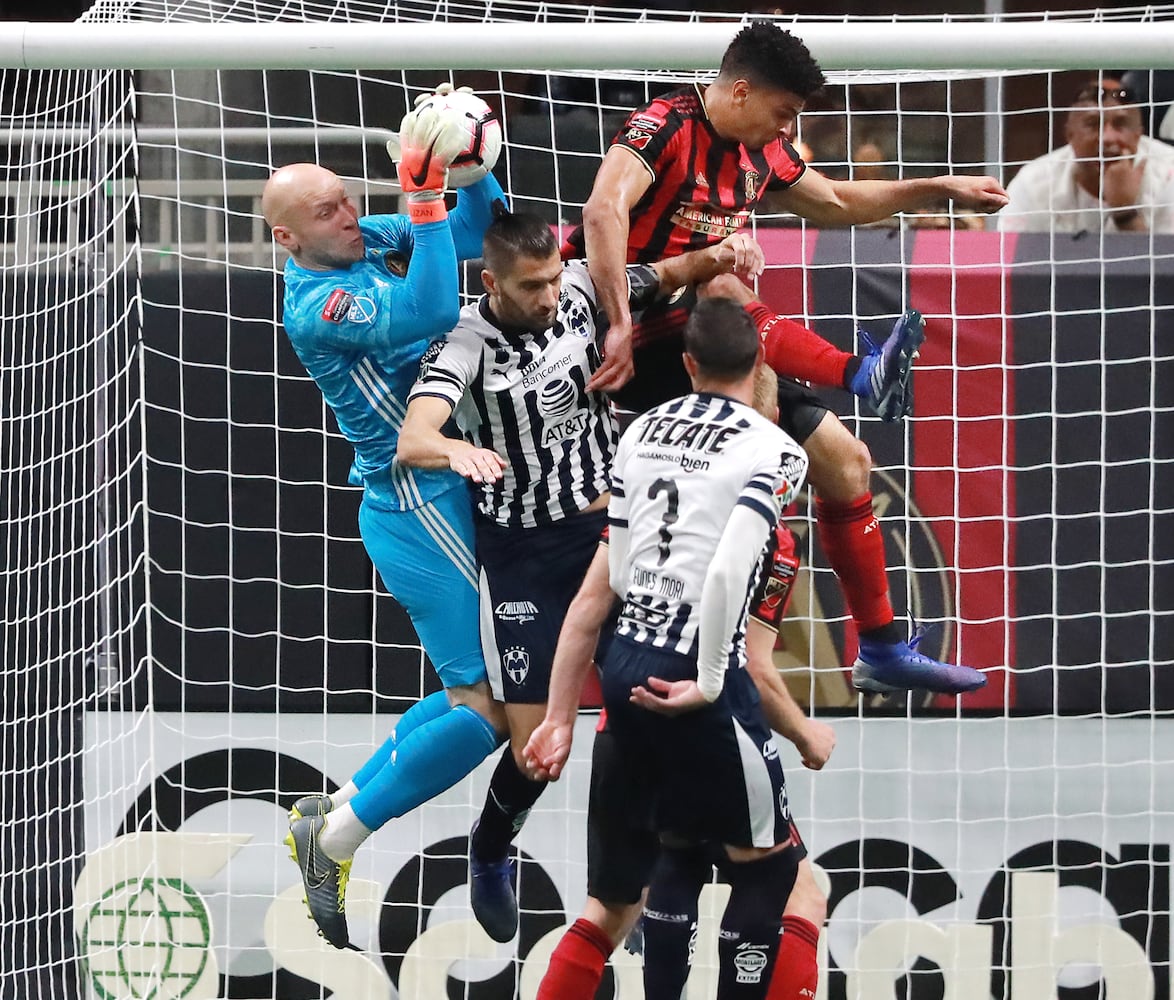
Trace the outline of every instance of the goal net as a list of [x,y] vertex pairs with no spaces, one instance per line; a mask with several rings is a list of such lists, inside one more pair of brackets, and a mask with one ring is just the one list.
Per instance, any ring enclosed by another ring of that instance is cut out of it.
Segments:
[[[357,855],[347,907],[355,949],[337,953],[315,936],[284,848],[285,811],[298,794],[344,784],[410,704],[437,685],[405,614],[381,588],[357,535],[358,491],[346,484],[351,451],[280,329],[282,257],[260,217],[260,189],[274,167],[308,159],[339,172],[364,213],[396,212],[400,193],[383,142],[415,99],[443,80],[472,87],[499,111],[507,140],[496,172],[512,202],[562,228],[576,225],[602,155],[629,111],[667,89],[709,79],[711,70],[530,70],[532,52],[481,70],[218,70],[213,52],[167,70],[3,70],[5,212],[0,263],[0,435],[5,660],[0,782],[7,811],[0,872],[3,997],[532,997],[552,947],[584,903],[586,779],[593,717],[582,718],[567,778],[547,789],[519,837],[521,928],[517,942],[495,947],[472,922],[465,888],[467,840],[496,758],[421,810],[387,824]],[[928,626],[926,652],[988,670],[988,687],[964,698],[860,699],[847,684],[856,636],[803,501],[791,515],[805,562],[775,656],[792,693],[837,729],[838,747],[824,772],[808,773],[784,745],[792,808],[829,897],[819,997],[1170,997],[1170,832],[1174,809],[1174,629],[1171,624],[1174,235],[1098,227],[1027,232],[942,205],[871,227],[819,232],[768,197],[751,224],[769,259],[758,290],[768,305],[855,351],[859,326],[881,337],[906,307],[927,318],[912,418],[884,426],[840,392],[824,398],[873,453],[873,487],[898,615]],[[1001,71],[836,69],[802,117],[799,136],[814,167],[840,180],[988,172],[1007,184],[1027,162],[1065,144],[1069,106],[1097,72],[1094,57],[1040,71],[1039,54]],[[736,25],[708,14],[550,4],[223,0],[99,0],[84,24],[333,24],[700,25],[727,39]],[[689,998],[713,995],[721,885],[706,889]],[[1169,29],[1174,6],[1048,14],[1049,24]],[[1174,129],[1164,110],[1171,64],[1129,75],[1153,137]],[[946,24],[961,37],[990,18],[955,14],[946,19],[805,19],[794,29],[914,27]],[[603,994],[640,996],[639,958],[615,956]],[[477,294],[477,269],[467,269],[465,297]]]

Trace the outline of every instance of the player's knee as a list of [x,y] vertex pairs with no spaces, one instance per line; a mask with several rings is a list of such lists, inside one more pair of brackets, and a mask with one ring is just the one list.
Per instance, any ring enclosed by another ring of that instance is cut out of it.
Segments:
[[731,885],[730,897],[722,918],[718,948],[719,958],[718,995],[761,1000],[770,981],[778,951],[782,914],[779,903],[790,894],[796,877],[797,863],[794,850],[788,849],[748,862],[722,864],[721,869]]
[[800,917],[810,922],[818,928],[823,926],[827,913],[827,897],[819,887],[812,872],[810,862],[805,858],[798,866],[795,883],[784,910],[784,915]]
[[783,849],[748,862],[723,862],[719,868],[731,887],[730,898],[723,916],[722,927],[733,933],[752,932],[757,936],[761,933],[760,929],[773,927],[775,934],[781,924],[782,912],[779,903],[789,897],[795,885],[798,871],[798,861],[795,850]]
[[448,688],[447,694],[451,706],[463,705],[475,712],[492,726],[500,741],[504,741],[509,734],[509,725],[503,704],[494,700],[487,680],[472,685]]
[[589,921],[606,934],[611,942],[613,951],[623,942],[639,918],[643,907],[643,901],[631,903],[612,903],[604,902],[589,895],[583,911],[582,918]]
[[824,498],[846,502],[854,500],[870,489],[872,462],[870,451],[864,443],[855,437],[832,414],[827,415],[815,433],[804,444],[810,459],[809,479]]

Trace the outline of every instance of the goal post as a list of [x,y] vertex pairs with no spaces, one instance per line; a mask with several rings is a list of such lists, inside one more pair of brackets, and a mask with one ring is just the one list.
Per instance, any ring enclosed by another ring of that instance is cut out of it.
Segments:
[[[731,36],[745,20],[674,22],[630,19],[625,23],[520,23],[516,21],[346,24],[322,23],[128,23],[18,24],[0,27],[0,66],[21,69],[255,69],[328,70],[368,69],[497,70],[666,70],[715,69]],[[1110,51],[1116,68],[1167,68],[1174,65],[1174,24],[1060,20],[945,23],[918,21],[818,21],[795,18],[784,22],[802,38],[827,70],[999,70],[1098,69]]]
[[[590,715],[581,719],[568,776],[545,792],[520,837],[522,928],[517,943],[494,951],[469,919],[463,859],[493,762],[422,809],[392,823],[359,852],[349,902],[354,951],[326,951],[303,914],[296,871],[280,846],[285,808],[296,794],[344,783],[409,704],[436,685],[405,614],[381,588],[358,537],[349,448],[281,331],[281,257],[260,216],[260,189],[276,166],[309,159],[339,172],[364,213],[396,211],[400,192],[382,145],[413,100],[443,79],[471,86],[500,112],[507,140],[496,173],[513,202],[563,228],[576,225],[602,155],[629,110],[665,90],[708,78],[740,21],[691,13],[551,4],[340,0],[100,0],[76,25],[0,24],[0,138],[6,205],[0,237],[0,508],[4,644],[0,801],[10,804],[0,858],[0,994],[32,998],[373,996],[529,1000],[555,938],[583,904]],[[859,326],[881,335],[905,307],[928,319],[910,419],[884,426],[841,393],[825,398],[874,456],[873,491],[898,615],[927,624],[926,651],[989,670],[988,688],[965,698],[860,699],[846,683],[857,640],[804,503],[792,516],[804,563],[775,657],[797,699],[837,727],[838,747],[824,773],[809,774],[783,745],[793,810],[829,897],[820,1000],[940,993],[1014,1000],[1043,995],[1170,998],[1170,830],[1174,828],[1174,503],[1174,234],[1015,234],[947,205],[856,230],[816,231],[767,197],[751,224],[769,260],[758,290],[768,304],[854,351]],[[1098,69],[1174,70],[1174,5],[1033,16],[778,20],[808,42],[831,80],[799,120],[814,166],[837,180],[988,172],[1003,180],[1059,144],[1072,97]],[[690,998],[712,992],[719,888],[707,890]],[[618,955],[607,980],[623,998],[639,995],[637,960]]]

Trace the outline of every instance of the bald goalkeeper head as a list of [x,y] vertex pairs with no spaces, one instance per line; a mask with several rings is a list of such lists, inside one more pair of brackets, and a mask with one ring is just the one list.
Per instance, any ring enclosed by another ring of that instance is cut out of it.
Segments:
[[364,257],[364,243],[358,224],[358,212],[341,178],[332,171],[312,163],[295,163],[280,168],[272,174],[265,186],[262,197],[262,211],[276,242],[290,252],[297,264],[310,270],[330,270],[348,267]]

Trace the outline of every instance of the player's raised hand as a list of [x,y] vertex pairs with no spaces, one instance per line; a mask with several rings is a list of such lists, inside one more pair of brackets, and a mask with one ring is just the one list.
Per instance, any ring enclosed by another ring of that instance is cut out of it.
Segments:
[[632,326],[630,317],[624,321],[611,324],[604,339],[602,363],[585,386],[588,392],[616,392],[631,379],[634,373],[634,365],[632,349]]
[[1007,193],[999,182],[992,176],[952,175],[946,178],[947,196],[960,206],[986,213],[996,212],[1007,204],[1009,199]]
[[450,469],[475,483],[492,483],[501,479],[507,464],[506,460],[492,450],[474,447],[466,442],[455,442],[449,459]]
[[702,693],[695,680],[680,680],[671,682],[655,677],[648,677],[648,687],[638,686],[631,689],[630,702],[638,706],[663,715],[675,715],[705,707],[709,702]]
[[397,168],[402,188],[410,202],[441,199],[447,182],[447,169],[463,147],[463,138],[433,106],[425,106],[405,114],[398,135],[400,158]]
[[[462,87],[454,89],[452,84],[448,82],[442,82],[436,86],[432,92],[425,92],[418,95],[414,100],[414,105],[417,109],[423,104],[436,96],[446,96],[454,92],[473,93],[472,88],[468,87]],[[402,158],[402,150],[401,133],[392,133],[391,137],[386,143],[386,149],[390,158],[394,163],[398,164]],[[403,125],[401,120],[401,130]]]
[[713,248],[722,273],[732,273],[744,278],[752,279],[761,275],[765,268],[765,254],[757,241],[747,234],[735,233],[723,240]]
[[573,738],[573,723],[551,721],[545,718],[532,733],[523,750],[523,755],[529,776],[538,780],[557,781],[569,757]]

